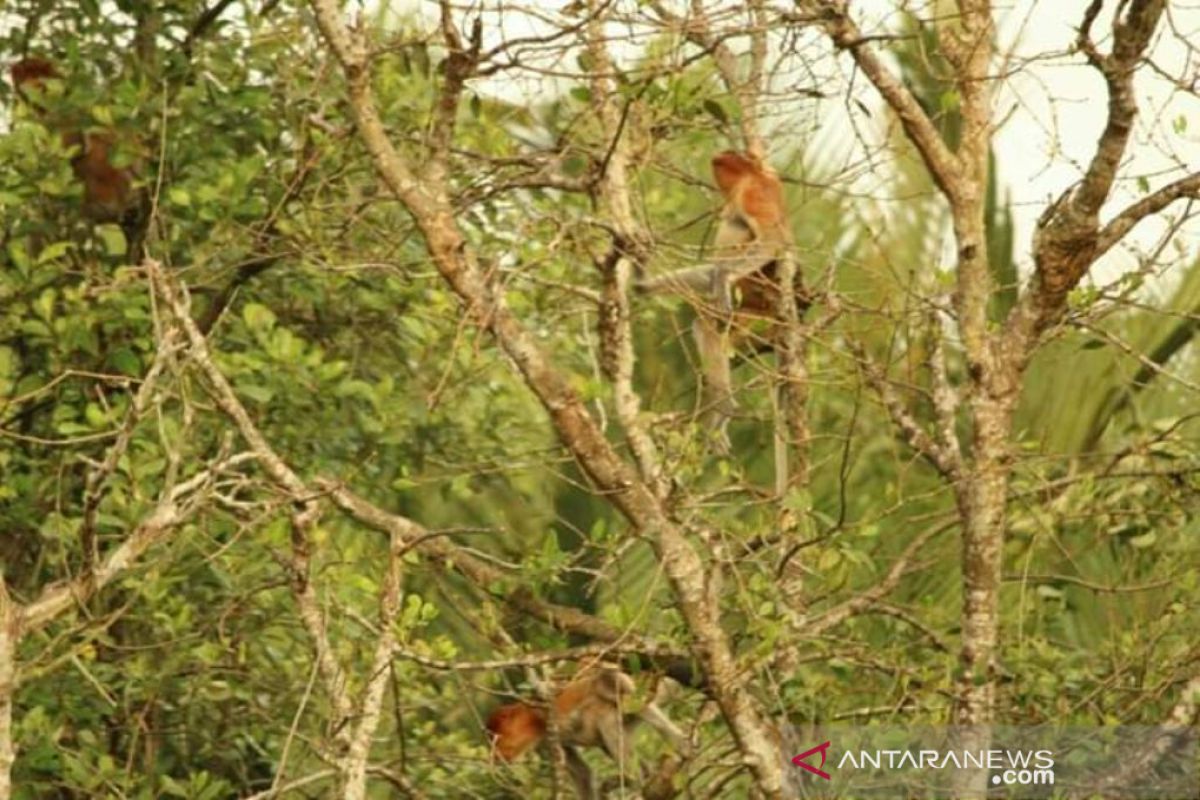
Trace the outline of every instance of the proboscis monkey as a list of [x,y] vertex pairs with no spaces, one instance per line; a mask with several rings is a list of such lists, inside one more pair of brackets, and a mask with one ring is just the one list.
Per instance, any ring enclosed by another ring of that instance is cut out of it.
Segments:
[[[587,669],[555,694],[551,706],[570,776],[580,798],[590,800],[595,796],[591,770],[575,748],[580,747],[600,747],[613,759],[624,775],[632,762],[632,733],[637,724],[644,721],[665,736],[682,752],[688,748],[687,738],[651,699],[634,712],[626,707],[636,688],[632,678],[615,667],[602,666]],[[549,709],[537,707],[522,701],[498,707],[489,715],[486,725],[492,738],[493,752],[502,760],[511,762],[542,742],[547,734]]]
[[45,59],[34,57],[30,57],[14,63],[10,68],[10,75],[14,88],[22,100],[40,111],[44,109],[27,92],[31,89],[42,95],[46,90],[46,81],[53,79],[59,79],[60,75],[52,63]]
[[[757,158],[726,150],[712,159],[713,175],[723,197],[712,263],[673,272],[641,283],[646,292],[678,294],[691,301],[698,311],[693,330],[703,373],[706,423],[717,433],[717,444],[722,450],[728,447],[725,429],[736,408],[732,390],[730,359],[732,352],[730,333],[743,331],[754,319],[777,319],[781,292],[776,275],[779,255],[789,244],[782,186],[776,174]],[[797,287],[797,306],[807,307],[807,296]]]
[[132,169],[112,165],[112,157],[117,147],[117,140],[111,132],[83,132],[56,121],[47,121],[47,109],[39,102],[49,80],[62,80],[61,76],[54,64],[44,58],[30,57],[14,63],[10,68],[10,75],[17,94],[48,127],[59,132],[63,145],[77,152],[71,159],[72,170],[83,187],[83,211],[86,217],[95,222],[128,222],[127,217],[137,205]]

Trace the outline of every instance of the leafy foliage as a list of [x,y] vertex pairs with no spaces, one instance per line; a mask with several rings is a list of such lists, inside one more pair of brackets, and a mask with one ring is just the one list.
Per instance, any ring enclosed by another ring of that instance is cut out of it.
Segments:
[[[540,404],[432,268],[420,230],[378,182],[303,10],[290,3],[242,4],[207,25],[201,2],[17,4],[7,12],[32,24],[7,30],[5,51],[52,55],[66,79],[47,93],[62,120],[115,133],[157,211],[147,251],[189,287],[195,319],[210,317],[214,358],[272,447],[305,479],[330,478],[502,568],[503,581],[482,586],[427,554],[405,554],[402,612],[394,626],[401,650],[429,659],[472,661],[580,643],[502,602],[517,589],[685,649],[685,632],[651,547],[630,530],[559,444]],[[678,494],[681,519],[703,519],[727,559],[723,613],[756,695],[777,718],[799,724],[868,716],[933,722],[945,718],[961,592],[953,492],[899,440],[846,345],[858,341],[886,367],[924,422],[931,421],[930,320],[917,299],[949,290],[940,255],[948,224],[927,180],[902,153],[887,169],[896,203],[847,201],[828,152],[787,138],[772,158],[786,178],[805,282],[840,297],[843,311],[814,331],[808,360],[811,482],[784,500],[803,515],[806,536],[784,561],[769,547],[780,509],[765,500],[772,474],[771,355],[741,353],[736,372],[743,406],[728,459],[711,455],[693,421],[698,392],[685,306],[636,298],[637,383]],[[1197,548],[1193,329],[1200,264],[1191,263],[1169,301],[1147,309],[1080,297],[1080,331],[1064,334],[1038,354],[1023,390],[1005,565],[1002,711],[1011,721],[1157,721],[1182,663],[1195,658]],[[291,504],[254,464],[216,480],[201,507],[114,584],[22,642],[16,711],[17,797],[225,797],[247,794],[327,768],[340,723],[319,683],[312,644],[293,598]],[[10,592],[23,602],[86,568],[88,535],[108,554],[140,526],[171,482],[241,445],[196,373],[170,354],[148,413],[128,414],[161,352],[162,313],[118,226],[89,224],[61,137],[48,120],[19,107],[10,90],[11,125],[0,139],[0,260],[0,557]],[[611,416],[611,388],[596,368],[596,302],[609,230],[589,196],[536,180],[547,167],[564,184],[596,174],[609,144],[593,113],[585,64],[577,80],[531,108],[473,90],[458,113],[452,179],[459,225],[516,312],[591,407]],[[657,238],[648,270],[671,269],[704,253],[715,202],[699,157],[722,147],[740,112],[702,63],[675,70],[665,38],[619,75],[640,218]],[[529,672],[437,670],[398,656],[370,763],[405,777],[430,797],[541,797],[549,767],[535,758],[504,771],[490,764],[481,722],[500,694],[531,694]],[[387,541],[331,509],[312,532],[312,579],[339,665],[357,690],[369,679]],[[445,57],[414,22],[381,19],[370,84],[402,153],[420,161]],[[860,614],[807,640],[795,628],[878,583],[922,532],[932,533],[880,613]],[[996,321],[1010,310],[1017,277],[1010,207],[993,180],[988,215]],[[690,691],[670,703],[676,718],[698,722],[701,753],[687,780],[717,786],[729,733]],[[901,51],[898,61],[927,106],[938,101],[947,142],[957,136],[953,102],[930,59]],[[1178,371],[1184,382],[1163,381],[1115,341]],[[121,436],[129,442],[98,489],[88,481]],[[775,671],[762,666],[783,650],[802,653]],[[788,567],[803,574],[801,593],[784,590]],[[638,740],[646,759],[662,750],[650,734]],[[963,386],[963,361],[951,354],[951,381]]]

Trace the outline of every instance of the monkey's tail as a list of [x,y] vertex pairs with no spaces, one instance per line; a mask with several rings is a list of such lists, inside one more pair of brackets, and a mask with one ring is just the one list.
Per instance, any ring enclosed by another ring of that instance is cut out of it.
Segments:
[[640,279],[635,282],[635,288],[639,293],[651,295],[680,295],[684,296],[707,295],[711,290],[712,285],[713,265],[705,264],[693,267],[680,269],[660,275]]

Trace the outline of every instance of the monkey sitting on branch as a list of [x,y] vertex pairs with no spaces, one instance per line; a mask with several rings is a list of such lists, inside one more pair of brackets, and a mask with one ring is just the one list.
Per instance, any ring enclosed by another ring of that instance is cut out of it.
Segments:
[[636,726],[644,721],[668,739],[679,752],[686,752],[689,747],[688,739],[652,699],[635,711],[630,708],[635,686],[632,678],[614,666],[604,665],[584,670],[573,680],[555,693],[548,709],[525,702],[516,702],[496,708],[485,722],[492,741],[492,752],[503,761],[512,762],[547,739],[552,713],[554,727],[564,754],[569,775],[580,798],[590,800],[596,796],[590,767],[576,750],[581,747],[599,747],[614,760],[622,776],[626,775],[633,761],[632,736]]
[[[712,159],[714,178],[725,202],[720,212],[713,262],[678,270],[640,282],[639,289],[647,293],[677,295],[691,303],[698,314],[692,328],[702,371],[705,426],[715,432],[719,449],[728,451],[727,425],[737,406],[733,395],[730,363],[734,342],[751,338],[750,327],[754,321],[768,320],[772,326],[759,340],[763,350],[774,348],[782,290],[777,275],[780,258],[786,256],[790,243],[782,187],[777,175],[757,158],[726,150]],[[798,310],[802,311],[810,305],[809,297],[798,280],[794,291]]]
[[145,195],[135,187],[135,174],[133,168],[114,165],[114,156],[121,145],[114,130],[90,131],[80,130],[79,126],[53,117],[43,102],[50,81],[64,81],[54,63],[40,57],[27,57],[10,65],[10,75],[15,92],[36,119],[59,135],[63,146],[71,152],[70,163],[75,176],[82,186],[82,211],[85,218],[92,222],[121,224],[131,257],[137,258],[145,225]]

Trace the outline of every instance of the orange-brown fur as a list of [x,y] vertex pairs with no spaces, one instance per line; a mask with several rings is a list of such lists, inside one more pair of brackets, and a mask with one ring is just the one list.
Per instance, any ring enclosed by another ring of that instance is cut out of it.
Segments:
[[61,77],[53,64],[45,59],[34,57],[30,57],[14,63],[10,68],[10,75],[14,88],[26,103],[34,102],[25,91],[29,88],[35,89],[40,93],[45,91],[45,80],[54,79]]
[[[634,712],[626,705],[635,688],[634,680],[614,666],[604,665],[586,669],[554,695],[551,706],[566,768],[580,798],[594,798],[591,768],[577,751],[576,747],[600,747],[613,759],[622,775],[628,775],[633,762],[632,731],[638,723],[644,721],[668,739],[680,752],[690,747],[687,738],[651,699]],[[549,726],[546,710],[520,701],[499,707],[489,715],[487,723],[496,756],[505,761],[513,761],[543,740]]]
[[715,180],[726,202],[734,212],[750,223],[756,238],[772,238],[781,236],[785,217],[782,186],[777,176],[758,160],[733,151],[724,151],[713,157],[712,166]]
[[[755,244],[785,241],[786,219],[782,186],[776,174],[757,159],[731,151],[724,151],[711,159],[714,178],[725,201],[716,246],[723,256]],[[740,316],[776,318],[780,291],[776,274],[778,261],[769,259],[756,269],[739,277],[734,283],[735,295],[732,311]],[[797,299],[802,299],[798,290]]]
[[[87,133],[69,129],[64,130],[58,125],[63,146],[77,151],[71,159],[73,172],[82,184],[84,213],[92,220],[104,222],[119,221],[132,206],[134,200],[133,177],[131,170],[113,166],[111,156],[117,145],[117,139],[109,132]],[[34,89],[39,95],[46,90],[46,80],[62,78],[54,64],[44,58],[30,57],[14,63],[10,68],[10,75],[15,89],[20,97],[40,116],[45,117],[45,110],[29,92]]]
[[546,730],[546,717],[544,712],[523,703],[518,702],[496,708],[489,716],[486,724],[494,745],[494,751],[499,758],[506,761],[513,761],[544,737]]
[[[521,702],[516,702],[496,708],[489,716],[486,725],[493,738],[495,753],[505,761],[513,761],[539,742],[545,736],[547,728],[546,711]],[[564,725],[571,719],[573,712],[590,701],[595,693],[596,676],[589,674],[566,685],[554,696],[553,707],[559,724]]]
[[[782,185],[776,174],[757,157],[726,150],[713,157],[710,167],[723,199],[714,246],[714,258],[708,263],[673,271],[639,283],[638,289],[651,294],[678,294],[688,299],[698,311],[691,327],[702,370],[702,422],[714,435],[715,448],[728,452],[729,444],[726,427],[738,407],[733,393],[730,359],[736,346],[749,341],[757,351],[774,349],[779,337],[780,302],[784,295],[778,276],[780,260],[791,244]],[[811,302],[797,279],[793,295],[798,310],[803,311]]]

